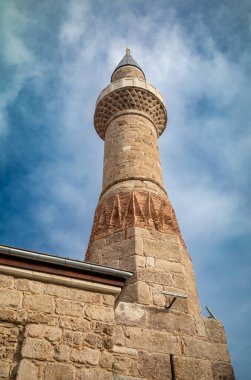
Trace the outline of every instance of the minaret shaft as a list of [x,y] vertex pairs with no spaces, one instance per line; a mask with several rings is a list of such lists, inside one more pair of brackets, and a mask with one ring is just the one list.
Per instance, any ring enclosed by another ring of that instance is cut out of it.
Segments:
[[142,180],[142,188],[146,187],[145,181],[153,183],[160,187],[161,194],[163,191],[163,181],[159,155],[156,130],[153,124],[149,119],[142,115],[128,111],[122,115],[117,117],[111,121],[106,130],[105,139],[104,161],[103,172],[103,193],[114,184],[135,180]]

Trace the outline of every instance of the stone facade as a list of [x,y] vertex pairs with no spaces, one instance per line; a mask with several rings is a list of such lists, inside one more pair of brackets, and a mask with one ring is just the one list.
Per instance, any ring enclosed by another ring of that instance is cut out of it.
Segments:
[[89,291],[82,289],[37,281],[15,276],[0,274],[0,379],[35,380],[74,380],[91,379],[107,380],[112,379],[113,345],[115,327],[114,322],[114,305],[115,295]]

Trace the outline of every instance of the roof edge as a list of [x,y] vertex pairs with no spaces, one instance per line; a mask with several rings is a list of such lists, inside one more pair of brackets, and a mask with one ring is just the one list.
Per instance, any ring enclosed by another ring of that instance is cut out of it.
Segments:
[[58,256],[22,249],[12,247],[3,245],[0,245],[0,253],[10,256],[15,257],[22,259],[26,259],[38,262],[39,263],[46,263],[61,266],[65,268],[72,268],[80,270],[94,273],[107,276],[123,278],[125,281],[132,277],[133,273],[112,268],[86,262]]

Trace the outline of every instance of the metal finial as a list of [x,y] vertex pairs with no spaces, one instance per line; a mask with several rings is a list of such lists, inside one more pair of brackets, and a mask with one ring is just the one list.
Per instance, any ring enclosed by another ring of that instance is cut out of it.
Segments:
[[128,48],[126,48],[126,55],[130,55],[130,49]]

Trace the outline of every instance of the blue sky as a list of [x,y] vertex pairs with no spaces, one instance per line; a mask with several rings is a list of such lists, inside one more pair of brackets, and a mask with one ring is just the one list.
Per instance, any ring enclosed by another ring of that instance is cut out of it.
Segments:
[[8,245],[82,259],[87,245],[95,209],[101,189],[103,143],[95,132],[93,125],[95,102],[99,93],[109,82],[111,73],[122,57],[126,47],[130,47],[133,56],[145,72],[147,80],[158,88],[166,100],[169,117],[168,127],[159,142],[164,177],[167,190],[176,212],[183,236],[193,259],[202,308],[207,303],[225,326],[234,367],[238,379],[247,380],[251,374],[251,337],[250,326],[251,298],[250,175],[250,152],[251,148],[250,119],[251,81],[250,77],[251,3],[245,0],[202,1],[157,1],[141,0],[69,1],[2,0],[0,4],[0,162],[1,166],[0,177],[0,243]]

